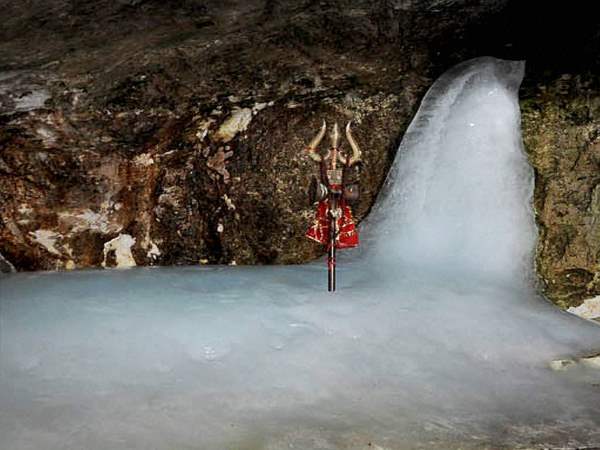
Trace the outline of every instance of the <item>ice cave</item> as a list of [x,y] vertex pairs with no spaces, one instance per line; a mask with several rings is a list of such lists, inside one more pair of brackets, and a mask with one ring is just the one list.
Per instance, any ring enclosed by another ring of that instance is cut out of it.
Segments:
[[402,141],[383,190],[368,218],[361,224],[362,246],[341,255],[337,293],[331,294],[324,289],[326,267],[322,261],[299,266],[219,266],[9,274],[0,278],[0,448],[8,450],[43,449],[350,449],[589,448],[600,445],[600,326],[558,309],[537,293],[533,264],[536,230],[532,206],[533,172],[522,149],[518,92],[526,63],[485,57],[465,62],[447,71],[429,90]]

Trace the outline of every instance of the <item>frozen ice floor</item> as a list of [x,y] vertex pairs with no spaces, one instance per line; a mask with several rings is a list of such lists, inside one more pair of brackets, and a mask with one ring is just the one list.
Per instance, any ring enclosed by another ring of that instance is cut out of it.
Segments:
[[600,350],[600,326],[560,311],[531,294],[493,286],[473,286],[449,279],[436,281],[415,274],[397,278],[393,291],[348,266],[340,271],[340,291],[333,295],[323,292],[324,267],[145,269],[14,275],[1,281],[0,326],[0,449],[159,449],[368,448],[369,443],[385,448],[504,448],[600,444],[600,370],[579,366],[557,373],[549,368],[550,360]]
[[405,136],[382,196],[362,229],[363,248],[342,258],[337,294],[327,294],[325,264],[279,267],[203,267],[18,274],[0,278],[0,450],[90,449],[424,449],[600,448],[600,367],[579,362],[554,370],[550,362],[600,353],[600,326],[555,308],[535,293],[532,267],[535,230],[531,208],[532,174],[522,151],[517,94],[524,64],[483,58],[456,66],[433,85]]

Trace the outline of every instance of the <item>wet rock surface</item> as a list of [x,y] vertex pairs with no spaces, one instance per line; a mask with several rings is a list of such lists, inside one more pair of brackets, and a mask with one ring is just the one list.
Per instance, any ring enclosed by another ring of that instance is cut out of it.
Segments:
[[[362,198],[353,210],[359,221],[369,212],[404,131],[431,82],[448,67],[467,58],[484,55],[527,60],[523,120],[526,145],[537,172],[536,203],[541,236],[538,267],[551,298],[567,306],[596,293],[595,200],[596,173],[594,115],[595,77],[582,78],[595,65],[596,28],[582,26],[583,9],[575,18],[556,8],[543,23],[535,19],[539,11],[514,1],[339,1],[252,0],[247,2],[122,0],[89,2],[52,0],[22,3],[1,1],[3,25],[0,37],[0,268],[5,271],[144,265],[300,263],[319,256],[323,250],[302,236],[314,213],[307,199],[307,185],[316,168],[302,151],[322,121],[354,122],[354,133],[364,155],[361,179]],[[584,31],[555,38],[552,26],[572,22]],[[570,204],[563,212],[556,204]]]
[[523,136],[525,145],[536,171],[535,205],[540,236],[537,255],[537,269],[546,289],[546,294],[559,305],[566,307],[578,305],[583,299],[600,295],[600,147],[600,93],[598,79],[593,74],[577,74],[565,73],[556,78],[540,83],[522,103]]

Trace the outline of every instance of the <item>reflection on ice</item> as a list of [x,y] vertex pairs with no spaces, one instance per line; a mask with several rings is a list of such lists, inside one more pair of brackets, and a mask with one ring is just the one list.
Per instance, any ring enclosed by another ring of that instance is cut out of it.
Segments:
[[530,270],[534,233],[529,201],[532,176],[520,149],[516,93],[523,65],[482,58],[457,67],[433,86],[403,143],[382,199],[365,226],[366,241],[363,249],[346,257],[339,274],[339,292],[325,293],[325,267],[321,264],[281,267],[174,268],[11,275],[0,280],[0,441],[3,448],[143,449],[416,448],[491,448],[588,446],[600,443],[600,369],[577,363],[565,370],[552,370],[552,361],[574,359],[600,350],[600,326],[557,310],[534,293]]

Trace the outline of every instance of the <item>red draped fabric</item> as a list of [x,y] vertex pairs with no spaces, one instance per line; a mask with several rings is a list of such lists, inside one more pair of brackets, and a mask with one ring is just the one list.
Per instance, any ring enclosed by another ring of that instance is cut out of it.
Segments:
[[[335,246],[339,249],[357,247],[359,242],[358,233],[352,215],[350,208],[342,198],[339,205],[342,211],[341,216],[336,219],[338,232]],[[329,225],[330,221],[328,200],[321,200],[318,205],[313,224],[309,228],[306,233],[306,237],[329,247]]]

